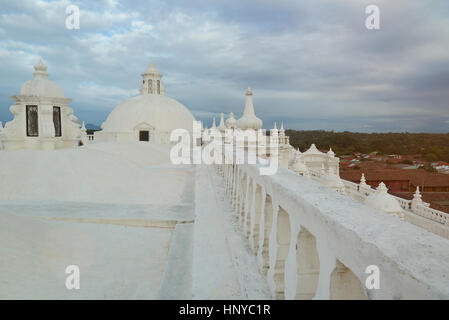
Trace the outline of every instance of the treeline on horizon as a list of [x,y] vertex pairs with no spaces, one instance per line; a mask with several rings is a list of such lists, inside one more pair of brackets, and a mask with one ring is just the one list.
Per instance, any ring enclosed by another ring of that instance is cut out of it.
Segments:
[[377,152],[383,155],[395,154],[404,155],[419,155],[423,160],[430,161],[444,161],[449,162],[449,133],[445,134],[421,133],[375,133],[339,132],[319,130],[309,131],[286,130],[286,135],[290,136],[290,144],[302,152],[308,149],[313,142],[320,149],[328,149],[331,147],[337,156],[348,155],[358,152],[363,153]]

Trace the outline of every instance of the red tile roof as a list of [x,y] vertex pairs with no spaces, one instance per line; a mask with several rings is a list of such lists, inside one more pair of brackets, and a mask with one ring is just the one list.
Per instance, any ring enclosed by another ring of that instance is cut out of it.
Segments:
[[341,178],[358,183],[363,172],[367,181],[409,181],[414,186],[419,186],[423,185],[427,187],[449,187],[449,175],[431,173],[424,170],[387,169],[372,170],[366,170],[342,170],[340,173]]

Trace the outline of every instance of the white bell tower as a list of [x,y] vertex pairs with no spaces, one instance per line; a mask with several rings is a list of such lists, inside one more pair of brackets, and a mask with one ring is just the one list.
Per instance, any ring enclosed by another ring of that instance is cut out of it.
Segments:
[[165,95],[165,89],[162,83],[162,75],[158,71],[155,66],[153,62],[151,62],[147,69],[142,75],[143,80],[140,89],[140,94],[144,95],[145,94],[152,94]]

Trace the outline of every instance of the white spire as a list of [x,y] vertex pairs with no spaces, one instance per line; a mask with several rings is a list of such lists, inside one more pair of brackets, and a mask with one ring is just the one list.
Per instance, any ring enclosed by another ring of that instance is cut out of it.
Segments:
[[280,131],[286,131],[284,129],[284,125],[282,120],[281,125]]
[[216,119],[217,118],[213,117],[213,124],[211,128],[212,129],[216,129]]
[[278,123],[274,122],[274,126],[273,129],[276,130],[277,130],[277,124]]
[[422,196],[419,190],[419,186],[417,186],[417,187],[412,200],[412,210],[416,210],[416,206],[422,205],[425,203],[422,200]]
[[413,200],[421,200],[422,198],[422,196],[419,189],[419,187],[418,185],[414,194]]
[[87,131],[85,125],[85,121],[82,122],[81,132],[83,132],[83,133]]
[[256,116],[255,115],[255,113],[252,99],[253,95],[253,94],[250,88],[248,88],[246,92],[246,99],[245,104],[244,115]]
[[225,131],[226,128],[224,120],[224,113],[222,112],[220,116],[220,120],[219,129],[221,131]]
[[261,128],[263,124],[261,119],[258,118],[255,114],[252,98],[253,94],[250,88],[248,88],[246,92],[246,96],[245,107],[243,115],[238,121],[237,124],[239,128],[244,130],[248,129],[252,129],[257,130]]
[[363,172],[360,180],[360,184],[365,185],[366,185],[366,179],[364,175],[364,174]]

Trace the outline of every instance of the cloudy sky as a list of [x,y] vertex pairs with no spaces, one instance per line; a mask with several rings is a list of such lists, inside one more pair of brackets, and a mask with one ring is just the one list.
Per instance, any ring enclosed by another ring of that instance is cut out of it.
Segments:
[[[101,124],[109,113],[118,103],[137,94],[141,79],[140,75],[152,59],[163,76],[167,94],[185,104],[197,118],[209,124],[212,116],[233,111],[239,117],[243,111],[245,90],[249,86],[253,89],[256,113],[264,122],[265,129],[272,127],[273,122],[283,120],[287,128],[362,131],[449,132],[449,0],[216,0],[139,1],[123,0],[82,1],[0,0],[0,120],[7,121],[13,118],[8,109],[12,102],[8,95],[18,94],[22,83],[32,78],[33,66],[41,57],[48,66],[49,77],[63,88],[66,96],[73,99],[71,105],[80,119],[92,124]],[[368,30],[365,26],[365,7],[375,3],[380,9],[380,30]],[[69,30],[65,28],[66,8],[70,3],[80,7],[80,30]]]

